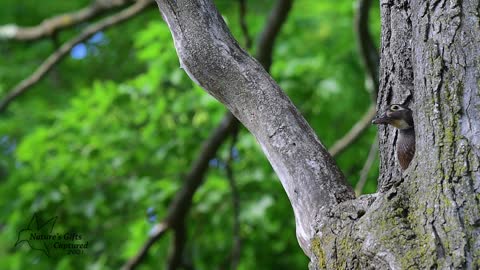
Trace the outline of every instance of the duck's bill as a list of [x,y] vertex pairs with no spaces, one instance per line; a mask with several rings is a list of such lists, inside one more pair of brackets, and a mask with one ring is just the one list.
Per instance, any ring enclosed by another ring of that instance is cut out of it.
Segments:
[[372,124],[388,124],[390,119],[390,118],[384,115],[380,116],[372,120]]

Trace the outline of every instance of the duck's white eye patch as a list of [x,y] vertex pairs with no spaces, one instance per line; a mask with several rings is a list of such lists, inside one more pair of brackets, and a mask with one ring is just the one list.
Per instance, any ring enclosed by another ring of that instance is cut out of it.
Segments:
[[391,108],[392,111],[396,111],[400,109],[401,108],[397,105],[392,105]]

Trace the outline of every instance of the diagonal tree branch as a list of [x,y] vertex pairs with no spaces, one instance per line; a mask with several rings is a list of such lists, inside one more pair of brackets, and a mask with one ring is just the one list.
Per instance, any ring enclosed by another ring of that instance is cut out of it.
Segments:
[[135,4],[90,26],[86,28],[78,35],[65,43],[52,54],[28,77],[22,81],[4,96],[0,103],[0,113],[5,111],[8,106],[14,99],[23,94],[47,74],[52,68],[54,66],[67,55],[72,48],[79,43],[89,38],[96,33],[125,21],[133,17],[143,11],[155,2],[148,0],[138,0]]
[[137,255],[130,260],[122,269],[132,269],[135,265],[132,263],[142,260],[148,251],[151,246],[166,233],[167,230],[169,229],[170,225],[164,222],[163,222],[156,224],[153,229],[150,233],[150,235],[146,242],[142,246]]
[[[202,166],[194,165],[184,180],[184,184],[181,190],[176,194],[172,203],[170,204],[167,216],[161,224],[167,224],[167,229],[172,228],[177,224],[181,224],[191,205],[192,198],[195,192],[201,184],[206,173],[209,160],[215,157],[216,152],[220,147],[232,133],[232,131],[238,128],[239,121],[228,111],[220,124],[205,143],[203,148],[194,164],[205,164]],[[256,56],[262,64],[266,70],[269,70],[271,62],[264,62],[272,52],[273,45],[283,23],[285,22],[293,0],[279,0],[275,6],[265,27],[261,35],[258,52]],[[163,236],[163,231],[157,229],[156,233],[151,234],[137,254],[133,257],[124,265],[123,269],[134,269],[140,264],[147,254],[150,247]],[[281,17],[273,17],[272,13],[278,13],[279,10],[283,10]],[[176,223],[171,221],[176,219]]]
[[329,149],[329,153],[334,157],[338,155],[343,152],[346,148],[356,141],[360,136],[367,128],[371,126],[371,121],[375,115],[376,111],[374,105],[371,105],[359,121],[341,138],[334,143]]
[[[334,161],[295,106],[265,70],[240,47],[229,31],[223,19],[216,9],[211,0],[156,0],[161,12],[170,29],[182,67],[192,79],[203,87],[206,91],[224,104],[247,128],[256,138],[278,176],[291,202],[295,215],[298,241],[306,254],[311,254],[310,241],[314,234],[312,226],[320,212],[340,203],[354,198],[354,192],[346,183],[345,178]],[[190,18],[196,18],[193,22]]]
[[133,0],[95,0],[88,6],[76,11],[59,15],[45,20],[41,24],[30,27],[22,27],[12,24],[0,26],[0,39],[10,39],[24,41],[28,41],[40,39],[45,37],[52,36],[57,32],[62,30],[79,24],[87,21],[115,8],[122,7]]

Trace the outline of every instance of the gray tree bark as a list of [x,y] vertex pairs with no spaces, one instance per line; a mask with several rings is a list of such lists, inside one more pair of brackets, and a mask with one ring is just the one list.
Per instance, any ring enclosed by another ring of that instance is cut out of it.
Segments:
[[295,214],[297,238],[305,253],[310,254],[309,242],[313,235],[312,225],[321,208],[336,204],[354,198],[353,190],[346,183],[344,177],[327,151],[308,124],[289,99],[259,63],[242,49],[231,35],[224,21],[210,0],[156,0],[161,12],[171,31],[181,66],[193,80],[226,106],[256,138],[280,179],[292,205]]
[[397,131],[389,127],[380,127],[379,134],[381,154],[381,173],[379,179],[379,193],[344,203],[333,209],[330,217],[320,219],[316,225],[318,233],[313,246],[316,256],[310,265],[311,269],[410,269],[478,269],[480,265],[480,112],[480,4],[478,0],[449,1],[439,0],[394,0],[381,0],[382,38],[380,82],[378,109],[385,108],[389,103],[407,103],[414,112],[417,150],[413,161],[405,172],[400,171],[395,155]]
[[381,168],[378,193],[355,199],[351,188],[346,185],[342,173],[302,116],[266,71],[240,47],[230,34],[223,20],[210,0],[156,0],[161,12],[171,31],[181,65],[191,78],[225,105],[250,131],[256,138],[280,179],[294,209],[299,243],[311,260],[310,269],[452,269],[477,269],[480,265],[480,38],[479,0],[430,0],[389,0],[381,1],[382,23],[382,48],[380,78],[379,109],[391,103],[407,103],[414,112],[417,147],[416,155],[408,170],[400,172],[394,153],[397,132],[390,128],[380,128]]

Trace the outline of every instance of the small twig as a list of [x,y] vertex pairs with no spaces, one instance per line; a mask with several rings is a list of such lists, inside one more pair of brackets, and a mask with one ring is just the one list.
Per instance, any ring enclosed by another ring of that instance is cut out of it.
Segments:
[[79,24],[87,21],[115,8],[122,7],[132,0],[96,0],[88,6],[73,12],[58,15],[48,19],[46,19],[39,25],[28,27],[22,27],[12,24],[0,26],[0,39],[10,39],[22,41],[30,41],[39,39],[54,35],[57,32],[62,30]]
[[375,115],[376,111],[374,105],[371,105],[367,111],[357,123],[340,139],[335,142],[331,148],[330,146],[329,152],[333,157],[337,156],[342,152],[350,145],[356,141],[371,124],[371,121]]
[[239,0],[240,7],[239,10],[239,15],[240,25],[244,38],[245,45],[246,49],[250,49],[252,45],[252,40],[249,34],[248,27],[246,20],[247,7],[246,2],[245,0]]
[[0,102],[0,113],[6,110],[7,106],[16,98],[21,95],[46,75],[52,68],[54,66],[67,55],[74,46],[92,36],[96,33],[112,26],[128,20],[146,9],[146,8],[155,3],[154,1],[146,0],[138,0],[135,4],[88,27],[79,34],[65,43],[53,53],[28,77],[22,81],[11,90],[7,94]]
[[357,196],[361,195],[362,193],[368,177],[368,174],[370,171],[377,155],[378,149],[378,147],[377,136],[375,136],[370,148],[370,150],[368,156],[360,173],[359,181],[357,183],[355,187],[355,192]]

